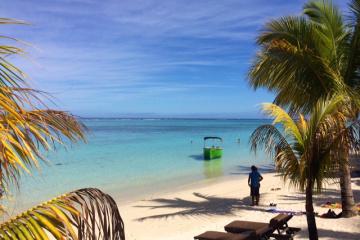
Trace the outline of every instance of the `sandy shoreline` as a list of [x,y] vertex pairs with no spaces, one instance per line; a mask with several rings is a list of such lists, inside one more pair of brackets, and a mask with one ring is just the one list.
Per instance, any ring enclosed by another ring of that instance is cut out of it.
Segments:
[[[280,178],[271,173],[263,174],[264,178],[261,189],[261,202],[259,207],[250,207],[249,189],[246,182],[248,180],[241,175],[209,182],[202,182],[198,184],[188,185],[181,189],[175,189],[171,192],[150,195],[144,199],[127,203],[119,202],[119,208],[125,224],[125,231],[128,240],[163,239],[171,239],[175,240],[192,239],[196,235],[208,230],[223,231],[223,226],[233,220],[238,219],[256,221],[267,221],[276,214],[267,212],[270,202],[277,203],[277,209],[281,210],[304,211],[304,195],[284,185]],[[317,224],[319,231],[320,239],[360,239],[360,215],[349,219],[329,219],[317,218]],[[339,192],[337,185],[330,185],[327,191],[315,198],[315,211],[321,214],[328,210],[319,206],[326,201],[339,202]],[[300,216],[294,216],[290,222],[291,226],[303,228],[294,239],[307,239],[307,231],[305,214]],[[360,200],[360,178],[353,179],[353,187],[356,200]],[[275,188],[281,188],[281,190],[271,191]]]

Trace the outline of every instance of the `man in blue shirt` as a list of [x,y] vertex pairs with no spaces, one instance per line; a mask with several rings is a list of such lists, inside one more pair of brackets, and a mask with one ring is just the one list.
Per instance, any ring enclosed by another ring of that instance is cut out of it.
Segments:
[[258,173],[257,167],[253,165],[252,167],[251,165],[251,173],[249,173],[248,184],[249,185],[251,190],[250,194],[252,199],[252,206],[257,205],[259,205],[259,201],[260,195],[259,193],[260,183],[263,179],[263,178],[259,172]]

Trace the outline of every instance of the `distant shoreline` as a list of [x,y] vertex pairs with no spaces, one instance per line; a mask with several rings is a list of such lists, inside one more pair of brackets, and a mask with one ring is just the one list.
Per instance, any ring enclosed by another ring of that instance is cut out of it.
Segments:
[[95,119],[104,120],[150,120],[257,120],[261,121],[268,120],[270,121],[272,119],[268,118],[194,118],[188,117],[190,118],[184,117],[78,117],[79,119],[88,120],[97,120]]

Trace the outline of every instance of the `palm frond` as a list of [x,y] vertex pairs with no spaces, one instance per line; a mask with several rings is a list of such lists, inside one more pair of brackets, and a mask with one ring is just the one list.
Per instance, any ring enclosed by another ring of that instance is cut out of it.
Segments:
[[[0,45],[0,160],[0,186],[4,188],[13,183],[17,184],[22,172],[31,173],[31,167],[39,167],[38,160],[46,160],[42,154],[43,150],[47,151],[55,148],[56,144],[63,144],[67,140],[74,142],[81,140],[85,140],[85,134],[86,128],[76,117],[66,112],[53,110],[48,108],[42,99],[46,95],[42,92],[29,87],[26,80],[26,74],[7,59],[8,55],[20,56],[25,54],[25,50],[17,45],[25,43],[17,39],[4,36],[0,36],[0,39],[10,40],[15,45]],[[23,21],[5,18],[0,18],[0,24],[27,24]]]
[[124,229],[124,225],[116,204],[114,200],[108,195],[97,189],[91,188],[85,188],[68,193],[53,199],[28,210],[0,224],[0,239],[41,239],[45,240],[56,239],[69,239],[73,240],[78,239],[109,240],[117,239],[121,240],[125,240]]
[[276,96],[275,103],[283,106],[290,105],[291,109],[297,110],[301,109],[309,112],[312,107],[312,103],[316,102],[320,97],[326,97],[329,93],[343,88],[342,79],[337,70],[334,70],[327,59],[321,57],[319,46],[319,39],[315,33],[316,26],[303,17],[283,17],[278,20],[274,20],[268,23],[265,28],[259,36],[256,42],[261,46],[261,51],[256,57],[249,71],[249,79],[250,85],[256,89],[260,87],[264,87],[276,92]]
[[311,112],[311,118],[309,122],[309,130],[314,138],[314,134],[318,134],[319,130],[323,130],[325,133],[324,128],[326,126],[332,127],[341,119],[343,123],[346,120],[344,115],[340,111],[340,107],[344,106],[346,96],[341,95],[337,95],[322,101],[318,101],[314,106]]
[[288,135],[291,137],[295,138],[298,143],[302,144],[303,139],[297,124],[296,123],[289,115],[287,112],[280,107],[274,104],[269,103],[266,103],[262,104],[262,111],[267,115],[273,118],[274,118],[273,123],[274,124],[281,124],[283,127],[286,135]]
[[298,174],[299,165],[300,163],[297,158],[298,153],[297,150],[293,149],[291,143],[290,144],[284,135],[273,125],[267,125],[269,124],[258,127],[252,134],[249,141],[252,151],[256,152],[261,149],[264,149],[269,156],[274,159],[276,169],[281,175],[285,182],[288,178],[292,184],[296,185],[297,181],[293,179],[298,179],[294,175]]
[[7,185],[11,183],[17,183],[22,171],[30,173],[29,168],[34,166],[39,168],[38,159],[45,160],[40,150],[47,151],[53,149],[58,144],[63,144],[63,137],[73,142],[80,140],[85,140],[85,135],[86,127],[82,124],[73,116],[65,112],[52,110],[35,110],[17,113],[21,116],[18,118],[6,115],[0,115],[0,143],[2,147],[0,149],[0,156],[2,156],[2,160],[0,164],[3,172],[2,185]]
[[352,0],[349,6],[350,8],[351,14],[349,18],[349,22],[348,24],[351,31],[349,38],[349,40],[346,45],[344,50],[346,51],[347,55],[344,66],[343,70],[344,80],[345,82],[350,88],[358,90],[360,87],[360,74],[358,70],[360,65],[360,0]]
[[[318,102],[313,108],[308,121],[302,114],[298,119],[294,119],[283,109],[273,104],[264,104],[263,109],[268,116],[274,118],[273,125],[264,125],[257,128],[252,134],[250,138],[251,149],[256,152],[259,148],[263,148],[268,155],[274,159],[277,171],[281,173],[284,180],[289,180],[291,184],[304,191],[309,181],[316,191],[321,191],[324,181],[338,177],[336,173],[338,168],[342,163],[346,149],[360,149],[359,128],[360,124],[356,120],[352,125],[347,125],[347,118],[346,114],[347,110],[346,103],[344,96],[340,95],[327,100]],[[281,132],[274,124],[280,125],[283,129]]]
[[333,5],[331,1],[310,1],[304,5],[304,14],[310,18],[310,21],[316,25],[315,32],[321,44],[318,44],[320,56],[328,61],[331,66],[336,69],[340,69],[340,64],[342,60],[342,53],[341,48],[344,42],[348,36],[348,32],[344,24],[341,12],[337,7]]

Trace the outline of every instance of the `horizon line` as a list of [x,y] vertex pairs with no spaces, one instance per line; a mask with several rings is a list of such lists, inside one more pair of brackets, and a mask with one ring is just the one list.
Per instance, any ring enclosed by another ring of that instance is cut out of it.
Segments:
[[81,119],[90,119],[88,120],[95,119],[120,119],[139,120],[272,120],[269,118],[257,118],[237,117],[228,118],[216,117],[85,117],[77,116]]

